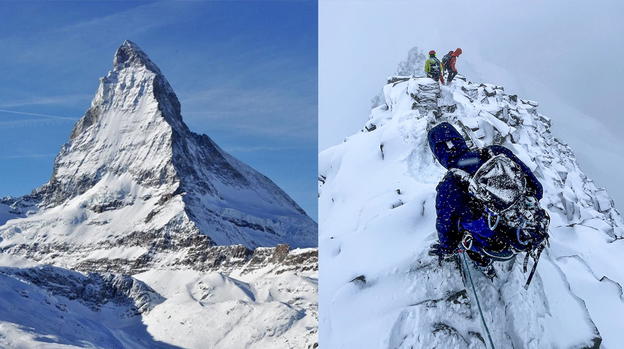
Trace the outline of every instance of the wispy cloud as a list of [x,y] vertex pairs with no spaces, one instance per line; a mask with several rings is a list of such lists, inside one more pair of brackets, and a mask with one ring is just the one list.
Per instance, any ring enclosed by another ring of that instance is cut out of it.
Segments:
[[31,127],[53,126],[59,123],[67,120],[49,119],[44,118],[42,119],[30,119],[7,121],[0,121],[0,128],[9,129],[13,128],[26,127],[26,128]]
[[34,97],[9,101],[0,101],[0,107],[5,108],[10,108],[27,106],[42,105],[73,105],[80,102],[88,101],[93,96],[88,94],[69,94],[69,95]]
[[[149,2],[130,9],[99,17],[75,23],[59,28],[59,32],[64,32],[74,35],[100,29],[107,29],[113,26],[122,26],[128,30],[128,34],[135,34],[148,31],[155,28],[165,26],[173,21],[177,21],[180,19],[173,16],[159,17],[159,20],[154,20],[154,14],[158,14],[158,11],[168,4],[165,2]],[[174,10],[176,7],[167,6]]]
[[31,159],[48,158],[52,158],[56,156],[57,154],[52,153],[44,154],[38,154],[34,153],[36,154],[17,154],[0,156],[0,159],[6,160],[19,159]]
[[63,120],[67,120],[76,121],[79,119],[74,117],[60,116],[56,115],[39,113],[27,112],[11,110],[4,109],[0,109],[0,112],[18,115],[31,116],[36,116],[48,119]]
[[79,118],[47,114],[19,111],[3,109],[0,109],[0,115],[4,113],[16,116],[33,116],[37,118],[24,118],[2,121],[0,121],[0,128],[30,127],[38,127],[47,125],[51,125],[59,123],[71,123],[76,122]]

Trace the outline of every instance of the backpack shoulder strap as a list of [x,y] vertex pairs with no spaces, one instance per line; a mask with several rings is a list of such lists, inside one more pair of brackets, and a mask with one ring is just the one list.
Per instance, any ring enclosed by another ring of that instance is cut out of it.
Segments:
[[487,146],[481,149],[482,156],[483,156],[485,161],[486,161],[498,155],[491,147],[492,146]]

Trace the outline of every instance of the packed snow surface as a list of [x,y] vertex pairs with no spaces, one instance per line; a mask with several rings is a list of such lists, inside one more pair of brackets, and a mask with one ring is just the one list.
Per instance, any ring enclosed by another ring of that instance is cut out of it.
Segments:
[[551,215],[550,246],[542,255],[535,278],[527,291],[523,288],[527,275],[522,272],[522,255],[507,263],[494,263],[498,277],[491,281],[472,266],[468,269],[474,279],[486,322],[496,348],[619,348],[624,342],[623,312],[624,256],[624,224],[606,191],[598,187],[579,170],[572,150],[549,132],[550,120],[537,111],[537,103],[506,94],[501,86],[468,82],[460,77],[449,86],[442,86],[428,78],[392,77],[383,90],[382,102],[371,111],[370,119],[360,133],[350,136],[342,143],[322,152],[319,159],[320,227],[319,237],[321,278],[320,293],[320,347],[328,348],[489,348],[471,288],[462,281],[458,260],[444,261],[440,267],[437,260],[427,255],[428,247],[438,239],[435,227],[435,187],[447,171],[434,160],[427,142],[427,130],[444,120],[453,124],[475,148],[497,143],[507,147],[533,170],[546,190],[541,203]]

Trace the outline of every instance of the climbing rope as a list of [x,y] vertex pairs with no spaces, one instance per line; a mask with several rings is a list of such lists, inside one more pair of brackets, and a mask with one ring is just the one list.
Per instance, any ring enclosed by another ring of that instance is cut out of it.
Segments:
[[495,347],[488,327],[485,321],[481,306],[479,300],[473,280],[470,271],[468,262],[466,256],[466,252],[462,250],[462,254],[465,266],[466,272],[468,276],[473,292],[480,315],[482,322],[482,324],[485,330],[492,349],[495,349]]

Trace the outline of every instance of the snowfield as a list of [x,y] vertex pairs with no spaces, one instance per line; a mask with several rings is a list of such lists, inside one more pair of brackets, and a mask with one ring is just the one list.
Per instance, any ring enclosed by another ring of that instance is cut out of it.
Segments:
[[273,275],[270,270],[261,270],[245,275],[226,275],[222,273],[202,273],[191,271],[149,272],[137,275],[137,278],[152,286],[167,300],[144,318],[148,331],[154,334],[156,339],[190,348],[311,348],[314,343],[313,338],[317,330],[316,306],[317,280],[312,273],[298,275],[291,273],[279,276]]
[[444,261],[440,267],[437,260],[427,255],[428,247],[438,239],[435,227],[435,187],[447,171],[434,160],[427,143],[427,131],[439,122],[448,121],[461,131],[472,147],[499,144],[509,148],[534,171],[546,191],[541,203],[551,214],[551,246],[543,253],[534,280],[527,291],[523,288],[527,275],[522,272],[522,255],[508,263],[495,263],[497,278],[492,281],[471,267],[487,326],[496,348],[619,348],[624,342],[623,310],[624,260],[624,224],[606,191],[598,187],[579,170],[572,149],[549,133],[550,120],[538,112],[536,102],[505,94],[501,86],[468,82],[459,76],[450,86],[440,86],[429,78],[392,77],[383,90],[382,103],[371,111],[370,118],[361,131],[337,145],[322,152],[319,157],[320,259],[320,347],[328,348],[490,348],[472,290],[463,283],[458,261]]
[[[65,269],[47,266],[25,265],[23,260],[4,256],[1,265],[22,265],[22,268],[0,266],[0,348],[239,348],[312,348],[316,342],[317,322],[317,279],[313,264],[308,272],[294,272],[278,264],[270,264],[255,270],[251,264],[237,273],[207,272],[192,270],[153,270],[130,277],[111,274],[83,274]],[[100,282],[102,278],[112,278],[111,282]],[[311,250],[300,250],[293,253],[309,253]]]

